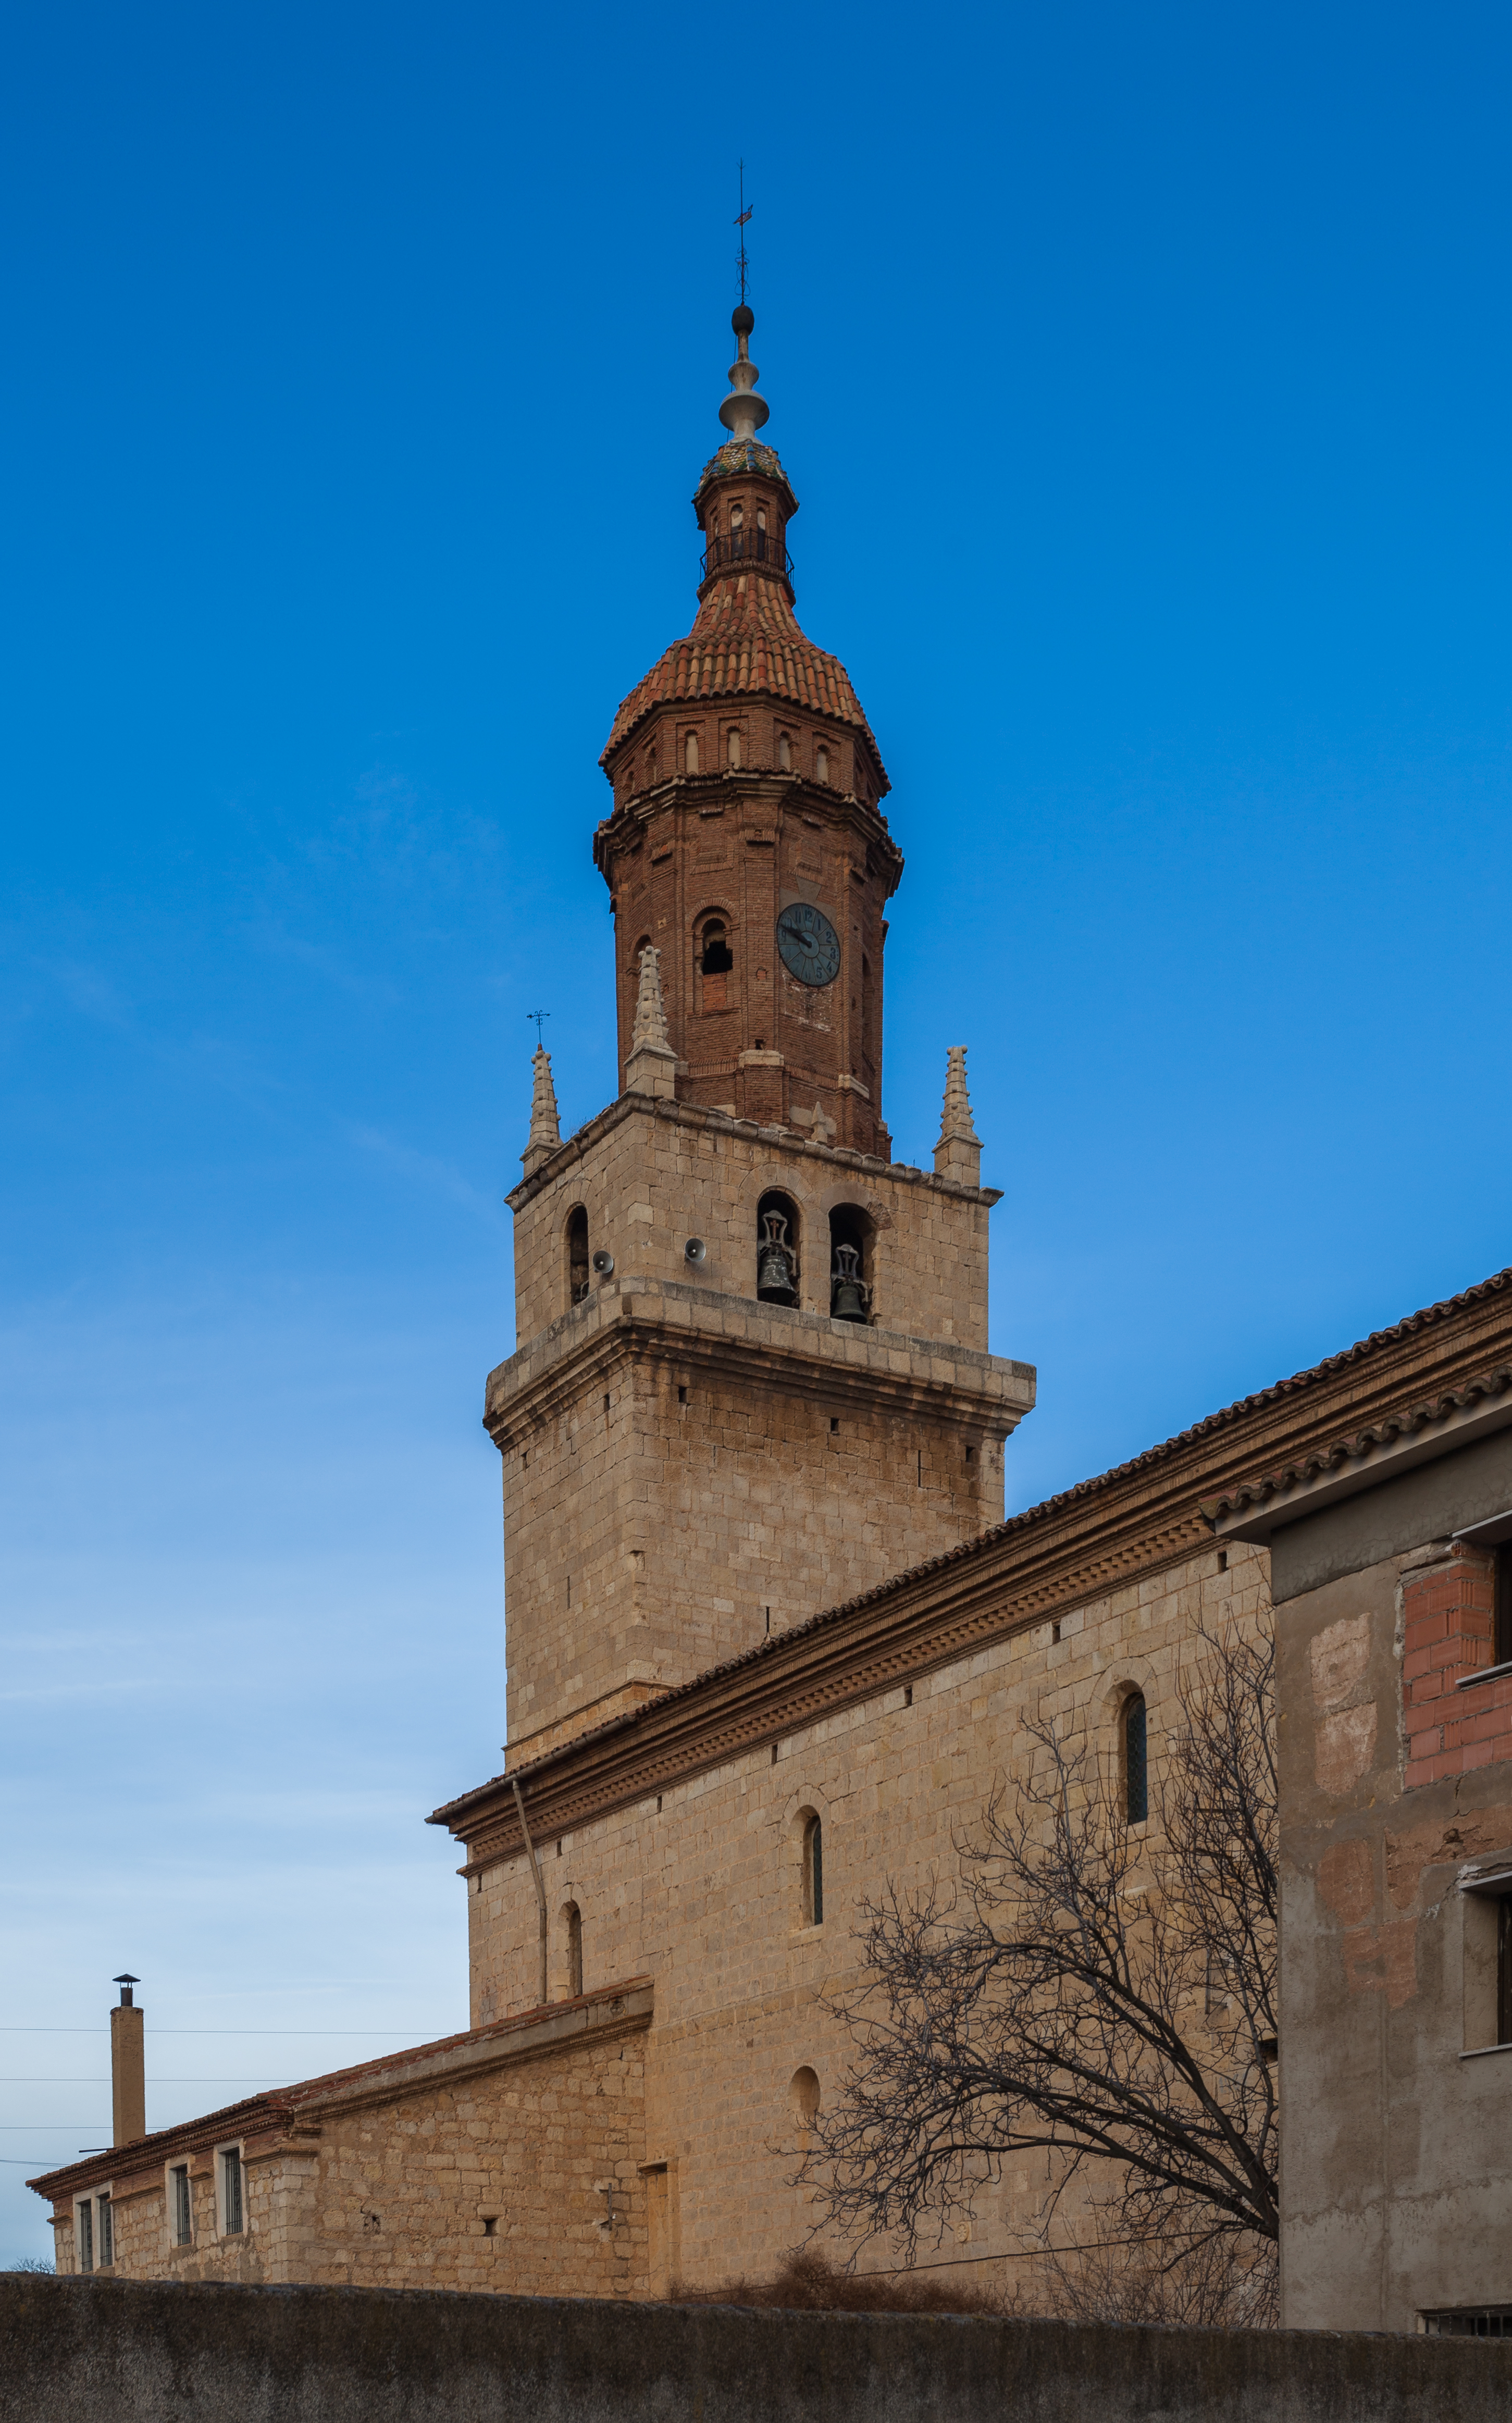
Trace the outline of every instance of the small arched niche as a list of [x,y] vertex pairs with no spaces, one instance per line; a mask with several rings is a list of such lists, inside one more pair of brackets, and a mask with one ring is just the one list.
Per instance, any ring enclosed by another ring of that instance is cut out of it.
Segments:
[[697,775],[700,769],[699,736],[696,730],[690,730],[685,733],[684,742],[684,770],[686,775]]
[[564,1233],[564,1256],[567,1303],[569,1309],[588,1300],[591,1287],[591,1272],[588,1216],[585,1206],[577,1204],[568,1213]]
[[874,1223],[860,1206],[847,1203],[835,1206],[829,1213],[829,1308],[830,1317],[867,1324],[874,1320]]
[[812,2128],[820,2107],[821,2094],[819,2080],[813,2068],[806,2065],[795,2070],[790,2083],[789,2098],[795,2123],[800,2130],[807,2131]]
[[820,744],[816,750],[815,769],[816,781],[822,784],[828,784],[830,778],[829,768],[830,764],[829,752],[826,744]]
[[792,743],[790,734],[785,730],[780,732],[778,737],[778,762],[780,770],[790,771],[792,767]]
[[801,1273],[800,1249],[800,1216],[795,1200],[782,1190],[768,1190],[759,1200],[756,1223],[756,1294],[761,1301],[793,1307],[798,1303],[798,1284]]

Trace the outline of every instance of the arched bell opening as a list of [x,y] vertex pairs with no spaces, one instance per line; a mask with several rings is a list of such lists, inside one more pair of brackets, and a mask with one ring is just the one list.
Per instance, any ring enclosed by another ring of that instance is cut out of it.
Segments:
[[591,1272],[588,1214],[585,1207],[577,1205],[569,1212],[564,1233],[564,1252],[567,1299],[569,1309],[587,1301],[591,1287]]
[[698,1006],[700,1013],[721,1011],[730,1006],[729,980],[734,966],[729,921],[722,911],[713,911],[699,919],[694,936]]
[[843,1203],[829,1212],[830,1256],[830,1317],[867,1324],[874,1319],[874,1226],[868,1214],[858,1206]]
[[800,1219],[797,1206],[790,1196],[776,1189],[764,1194],[758,1205],[756,1229],[757,1297],[765,1302],[795,1307],[798,1301]]

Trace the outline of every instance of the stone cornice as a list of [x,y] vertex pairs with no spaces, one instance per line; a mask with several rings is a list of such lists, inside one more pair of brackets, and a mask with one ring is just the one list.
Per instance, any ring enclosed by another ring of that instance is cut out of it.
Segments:
[[869,1405],[1005,1435],[1034,1403],[1033,1368],[946,1341],[921,1339],[661,1279],[628,1277],[600,1290],[489,1375],[484,1423],[501,1449],[515,1423],[534,1425],[571,1406],[606,1368],[645,1354],[738,1379],[743,1386],[843,1399],[846,1406]]
[[[1235,1487],[1249,1474],[1297,1459],[1320,1441],[1377,1422],[1437,1391],[1455,1389],[1512,1354],[1512,1274],[1501,1274],[1464,1296],[1432,1308],[1216,1415],[1122,1466],[1011,1519],[965,1546],[771,1639],[742,1656],[515,1770],[542,1834],[572,1830],[1032,1624],[1208,1546],[1213,1536],[1202,1502]],[[522,1846],[510,1787],[500,1776],[433,1814],[470,1847],[469,1869],[514,1856]]]
[[509,1208],[516,1213],[564,1173],[581,1163],[615,1128],[638,1114],[697,1131],[710,1131],[750,1144],[762,1144],[841,1170],[864,1172],[876,1180],[921,1186],[956,1199],[978,1202],[989,1209],[1001,1199],[1001,1190],[968,1186],[918,1167],[810,1140],[786,1128],[775,1129],[701,1106],[626,1092],[564,1141],[504,1197]]

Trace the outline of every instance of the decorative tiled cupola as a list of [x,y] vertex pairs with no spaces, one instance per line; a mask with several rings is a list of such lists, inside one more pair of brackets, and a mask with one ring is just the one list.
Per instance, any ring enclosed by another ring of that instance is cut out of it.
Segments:
[[678,1099],[890,1157],[880,1104],[884,909],[903,868],[880,805],[890,786],[878,748],[842,663],[808,640],[796,620],[788,530],[798,504],[776,451],[757,436],[769,415],[748,351],[754,314],[742,303],[732,318],[737,347],[719,417],[729,435],[701,473],[693,506],[704,542],[695,623],[622,703],[600,763],[614,790],[615,809],[595,835],[595,859],[611,890],[616,921],[620,1063],[627,1085],[643,950],[656,948]]

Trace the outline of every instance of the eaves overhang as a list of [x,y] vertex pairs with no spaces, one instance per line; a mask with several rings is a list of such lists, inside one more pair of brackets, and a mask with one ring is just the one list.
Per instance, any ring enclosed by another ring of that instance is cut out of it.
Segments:
[[1204,1503],[1201,1508],[1216,1537],[1267,1545],[1278,1528],[1370,1489],[1512,1424],[1512,1367],[1504,1364],[1463,1385],[1364,1427],[1353,1434]]

